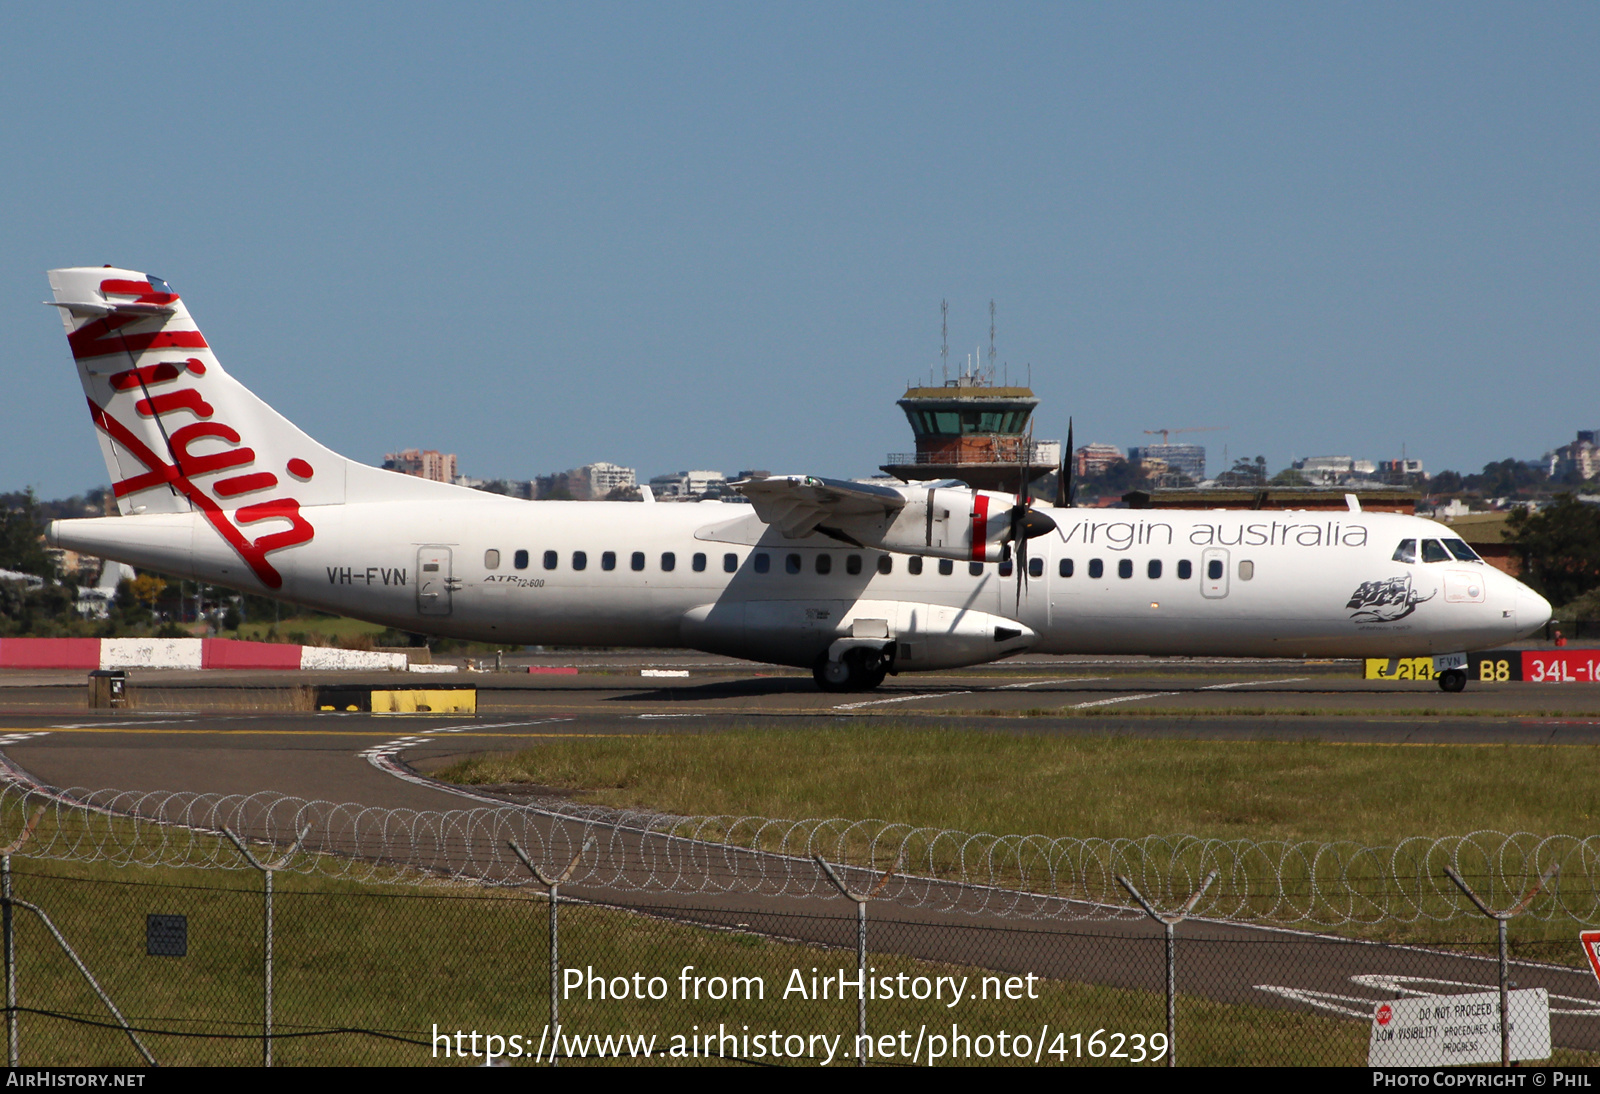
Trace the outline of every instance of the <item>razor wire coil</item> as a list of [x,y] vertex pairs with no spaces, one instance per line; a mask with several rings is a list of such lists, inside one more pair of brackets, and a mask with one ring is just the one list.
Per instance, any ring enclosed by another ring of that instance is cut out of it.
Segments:
[[1212,869],[1220,875],[1191,914],[1217,920],[1323,926],[1435,922],[1480,915],[1443,871],[1452,866],[1494,907],[1510,907],[1554,864],[1561,870],[1527,910],[1534,918],[1595,923],[1600,917],[1600,837],[1480,831],[1456,836],[1406,838],[1386,847],[1337,842],[1219,839],[1180,835],[1114,839],[975,833],[870,820],[679,816],[555,802],[430,811],[381,808],[260,793],[245,795],[69,789],[10,784],[0,788],[0,840],[9,844],[42,809],[35,827],[16,855],[148,867],[247,869],[249,865],[221,832],[226,828],[280,853],[306,837],[283,871],[362,881],[453,881],[495,886],[524,885],[532,880],[508,844],[515,841],[533,861],[559,873],[577,859],[564,890],[812,897],[837,896],[815,861],[823,857],[855,887],[879,887],[876,898],[904,907],[1024,919],[1103,920],[1141,917],[1117,879],[1126,876],[1156,907],[1179,908]]

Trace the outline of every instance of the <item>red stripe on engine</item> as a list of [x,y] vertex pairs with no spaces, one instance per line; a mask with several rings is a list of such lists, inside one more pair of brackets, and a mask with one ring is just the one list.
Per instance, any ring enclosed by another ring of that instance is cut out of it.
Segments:
[[974,501],[975,506],[972,518],[971,549],[971,557],[973,561],[985,562],[989,500],[989,496],[982,494],[976,494]]

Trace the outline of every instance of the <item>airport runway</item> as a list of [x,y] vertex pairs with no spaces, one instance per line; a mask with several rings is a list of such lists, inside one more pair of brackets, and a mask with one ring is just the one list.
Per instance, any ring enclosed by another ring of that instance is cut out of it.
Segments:
[[[1600,685],[1473,682],[1462,695],[1445,695],[1434,685],[1366,682],[1352,662],[1276,662],[1026,657],[981,669],[894,678],[867,694],[822,694],[807,675],[675,652],[544,656],[533,659],[540,669],[577,669],[576,674],[470,673],[402,678],[409,684],[476,684],[480,711],[472,717],[290,711],[290,688],[309,682],[353,683],[351,674],[317,677],[280,673],[134,673],[138,707],[125,712],[88,712],[81,673],[0,672],[0,751],[8,762],[40,781],[54,786],[247,794],[267,790],[312,799],[424,810],[461,808],[467,800],[424,779],[396,777],[436,768],[463,754],[525,747],[560,735],[706,733],[753,726],[818,727],[858,719],[985,732],[1165,736],[1220,740],[1309,738],[1349,742],[1583,745],[1600,743]],[[1194,944],[1216,954],[1203,981],[1179,986],[1220,1000],[1355,1016],[1404,982],[1416,990],[1443,994],[1493,982],[1493,964],[1457,955],[1369,947],[1291,932],[1209,923],[1192,925]],[[1118,953],[1118,947],[1145,946],[1156,933],[1148,923],[1065,925],[1073,940],[1063,947],[1061,932],[996,921],[1015,933],[984,964],[1124,986],[1159,990],[1159,967]],[[1517,980],[1561,996],[1557,1043],[1600,1051],[1600,995],[1588,971],[1518,965]],[[708,922],[741,921],[775,908],[767,898],[578,891],[573,894],[652,907]],[[946,959],[938,913],[883,909],[883,943],[901,952]],[[841,901],[789,900],[782,906],[829,920],[854,915]],[[365,680],[392,687],[401,678],[382,673]]]
[[[1463,694],[1446,695],[1433,684],[1364,681],[1353,662],[1273,662],[1027,657],[984,668],[894,677],[872,693],[823,694],[806,675],[712,657],[671,652],[542,657],[538,668],[579,670],[571,675],[494,672],[427,675],[176,672],[133,673],[137,708],[122,712],[89,712],[83,674],[21,670],[0,673],[0,751],[47,783],[64,786],[240,792],[274,790],[295,796],[419,808],[449,807],[446,795],[382,778],[361,754],[398,738],[411,740],[394,754],[405,763],[429,770],[460,754],[516,749],[556,735],[709,732],[758,726],[800,728],[858,720],[987,732],[1156,736],[1214,740],[1309,739],[1346,742],[1586,745],[1600,743],[1600,685],[1473,682]],[[311,713],[290,709],[301,683],[471,684],[479,688],[477,717]]]

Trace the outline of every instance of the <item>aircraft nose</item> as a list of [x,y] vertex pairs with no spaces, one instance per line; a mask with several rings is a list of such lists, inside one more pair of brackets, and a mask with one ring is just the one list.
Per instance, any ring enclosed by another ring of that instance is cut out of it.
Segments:
[[1519,583],[1516,601],[1516,617],[1519,629],[1530,633],[1548,623],[1552,614],[1552,607],[1544,597],[1525,585]]

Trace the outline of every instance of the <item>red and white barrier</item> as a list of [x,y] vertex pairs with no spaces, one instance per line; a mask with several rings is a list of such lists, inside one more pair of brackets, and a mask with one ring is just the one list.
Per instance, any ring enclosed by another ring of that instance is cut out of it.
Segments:
[[347,670],[406,670],[406,654],[219,639],[156,639],[0,638],[0,668],[59,669],[272,669],[314,671]]

